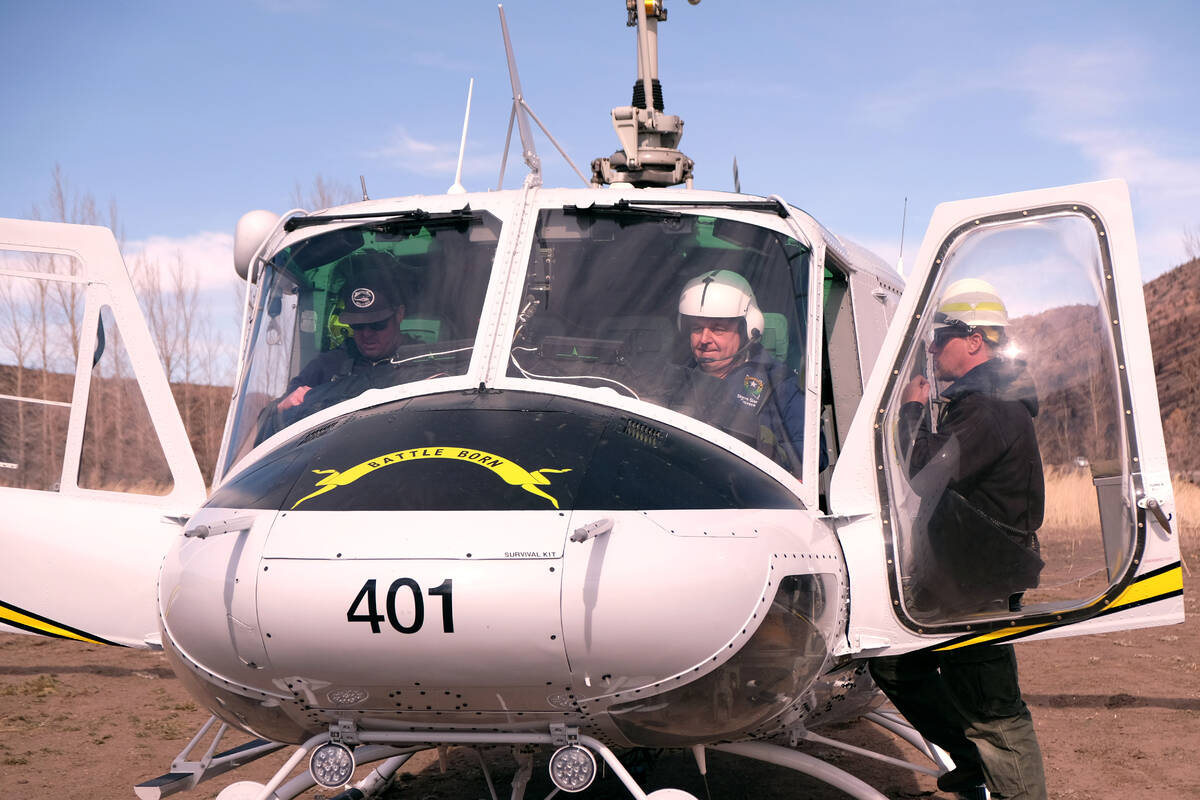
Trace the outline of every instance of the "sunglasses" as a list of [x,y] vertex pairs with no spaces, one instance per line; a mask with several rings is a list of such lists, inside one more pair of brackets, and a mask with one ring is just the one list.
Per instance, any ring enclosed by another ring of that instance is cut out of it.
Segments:
[[368,330],[377,332],[385,330],[391,322],[390,318],[372,323],[352,324],[349,327],[354,331],[359,331]]
[[959,328],[941,328],[934,332],[931,342],[931,347],[941,348],[945,346],[950,340],[958,338],[965,338],[970,335],[970,331]]

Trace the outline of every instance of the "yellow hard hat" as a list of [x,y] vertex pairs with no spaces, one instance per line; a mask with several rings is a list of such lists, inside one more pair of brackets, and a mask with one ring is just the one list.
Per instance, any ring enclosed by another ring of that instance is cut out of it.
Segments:
[[954,326],[1003,328],[1009,325],[1007,308],[993,286],[986,281],[976,278],[965,278],[953,282],[943,294],[934,316],[935,329]]

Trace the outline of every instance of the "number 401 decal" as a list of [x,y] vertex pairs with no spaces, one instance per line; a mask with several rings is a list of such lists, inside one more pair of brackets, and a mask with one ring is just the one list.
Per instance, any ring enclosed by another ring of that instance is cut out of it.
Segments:
[[[412,578],[401,578],[394,581],[388,588],[385,603],[386,618],[391,627],[401,633],[409,634],[416,633],[424,623],[424,602],[420,586]],[[347,621],[352,622],[368,622],[373,633],[381,633],[381,623],[385,618],[385,614],[379,614],[375,579],[367,579],[347,611]],[[430,597],[441,597],[442,625],[444,633],[453,633],[452,580],[447,578],[439,586],[428,589]],[[403,624],[397,614],[396,605],[397,593],[406,588],[411,593],[414,610],[411,624]],[[361,613],[361,607],[365,601],[366,613]]]

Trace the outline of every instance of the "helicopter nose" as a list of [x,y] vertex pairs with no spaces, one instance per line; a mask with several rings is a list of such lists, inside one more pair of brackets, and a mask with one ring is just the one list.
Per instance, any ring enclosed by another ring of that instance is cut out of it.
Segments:
[[[559,396],[509,392],[426,396],[353,412],[288,441],[219,487],[197,519],[257,514],[255,527],[243,541],[188,540],[163,574],[172,640],[206,670],[282,697],[283,707],[315,730],[345,701],[360,712],[426,720],[448,715],[498,724],[513,714],[604,713],[606,707],[700,679],[746,648],[771,613],[784,575],[779,544],[812,521],[792,492],[749,463],[699,437],[613,408]],[[631,709],[631,741],[655,724]],[[199,576],[181,568],[211,562],[215,575]],[[223,617],[241,624],[207,624]]]

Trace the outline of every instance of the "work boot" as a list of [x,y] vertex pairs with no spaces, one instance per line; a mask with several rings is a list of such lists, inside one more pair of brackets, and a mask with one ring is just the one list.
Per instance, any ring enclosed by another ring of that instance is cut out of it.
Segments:
[[937,777],[937,786],[940,791],[951,793],[961,793],[980,786],[984,783],[984,776],[979,766],[974,764],[969,764],[955,768]]

